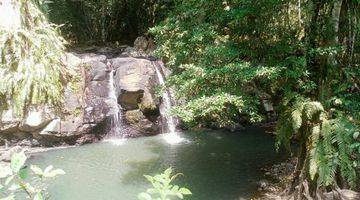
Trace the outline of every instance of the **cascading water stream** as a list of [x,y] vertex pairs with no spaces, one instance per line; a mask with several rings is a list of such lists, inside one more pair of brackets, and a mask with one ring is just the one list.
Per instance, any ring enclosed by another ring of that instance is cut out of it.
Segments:
[[[109,141],[115,144],[122,144],[124,140],[124,138],[122,134],[122,117],[121,108],[119,104],[117,103],[117,99],[116,90],[114,86],[114,70],[112,70],[109,74],[109,82],[108,80],[109,88],[109,93],[108,95],[109,99],[113,105],[112,107],[111,118],[111,128],[106,138],[106,141]],[[111,63],[106,64],[109,66],[110,64]]]
[[[162,113],[164,118],[166,119],[167,129],[168,129],[168,133],[164,134],[164,139],[169,143],[174,144],[182,142],[184,139],[179,136],[176,132],[176,125],[174,117],[169,114],[170,109],[171,111],[172,106],[171,99],[171,95],[169,90],[165,89],[165,90],[162,95],[164,110],[165,113]],[[160,63],[156,61],[153,63],[160,85],[164,86],[165,84],[165,79],[162,73],[161,72],[161,68],[159,67]]]

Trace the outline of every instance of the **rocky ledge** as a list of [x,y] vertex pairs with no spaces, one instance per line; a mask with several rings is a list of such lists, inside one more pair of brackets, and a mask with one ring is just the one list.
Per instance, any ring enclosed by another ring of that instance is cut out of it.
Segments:
[[[74,66],[80,74],[79,79],[66,88],[64,96],[64,102],[62,108],[54,108],[47,105],[35,106],[30,107],[24,118],[20,119],[15,116],[11,110],[2,110],[0,118],[0,146],[29,146],[33,147],[42,146],[52,146],[82,144],[97,141],[104,137],[111,128],[111,121],[117,106],[120,105],[121,125],[123,135],[127,137],[134,137],[158,134],[161,130],[161,123],[160,110],[161,99],[155,95],[155,88],[159,84],[154,67],[154,62],[162,62],[149,59],[145,52],[148,45],[144,45],[144,41],[137,41],[136,48],[129,47],[107,48],[92,48],[76,52],[68,53],[65,59],[68,64]],[[116,94],[115,100],[108,95],[112,92]]]

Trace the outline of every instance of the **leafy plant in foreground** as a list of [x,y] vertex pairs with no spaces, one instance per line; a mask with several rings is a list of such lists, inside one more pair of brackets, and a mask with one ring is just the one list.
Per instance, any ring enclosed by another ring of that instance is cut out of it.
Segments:
[[[168,168],[162,173],[154,176],[144,175],[148,181],[152,184],[153,188],[148,189],[146,192],[143,192],[138,195],[138,199],[141,200],[170,200],[172,196],[173,197],[176,197],[182,199],[184,195],[190,195],[192,194],[190,190],[184,187],[181,187],[181,188],[177,185],[172,185],[171,182],[177,177],[183,174],[179,173],[178,173],[173,176],[171,176],[172,172],[172,168]],[[153,197],[156,196],[158,197]]]
[[0,165],[0,200],[15,200],[16,192],[25,192],[28,198],[34,200],[41,200],[46,199],[46,192],[45,187],[35,186],[27,181],[32,180],[42,183],[45,178],[50,178],[66,173],[61,169],[53,169],[52,165],[49,166],[44,170],[35,165],[30,166],[31,171],[35,174],[35,178],[28,177],[28,169],[26,169],[25,163],[27,158],[23,150],[19,153],[16,153],[12,156],[10,164],[6,165]]

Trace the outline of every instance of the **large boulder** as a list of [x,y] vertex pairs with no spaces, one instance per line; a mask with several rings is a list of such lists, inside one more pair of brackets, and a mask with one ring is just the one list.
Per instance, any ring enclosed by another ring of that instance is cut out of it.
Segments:
[[158,80],[156,76],[156,72],[152,61],[142,58],[123,57],[117,58],[111,60],[112,67],[115,71],[114,81],[118,97],[118,101],[125,113],[125,121],[131,128],[126,130],[132,137],[135,135],[145,135],[160,133],[159,121],[160,111],[159,113],[160,104],[160,100],[155,94],[155,89],[158,84]]
[[45,145],[50,145],[50,146],[58,143],[65,142],[69,144],[75,144],[77,139],[81,137],[81,135],[86,134],[86,132],[90,130],[89,127],[84,126],[82,116],[70,116],[69,119],[65,119],[63,120],[59,118],[55,119],[48,124],[45,128],[38,132],[33,132],[33,137],[39,141],[40,141]]
[[89,72],[90,70],[89,77],[91,81],[105,81],[107,79],[107,75],[109,71],[109,70],[106,64],[102,62],[98,61],[91,61],[87,63],[90,67]]
[[54,112],[51,108],[44,106],[45,107],[37,108],[30,108],[24,119],[20,124],[18,128],[20,131],[27,132],[32,132],[43,128],[55,117]]
[[14,110],[8,109],[10,110],[6,110],[2,112],[1,111],[0,126],[0,133],[12,133],[18,130],[17,129],[17,128],[21,121],[20,120],[15,114],[13,111]]
[[128,110],[135,109],[139,108],[139,106],[145,109],[150,108],[156,109],[159,104],[159,99],[155,95],[155,88],[158,84],[155,71],[152,62],[146,59],[142,59],[130,57],[126,57],[122,58],[116,58],[111,60],[112,66],[116,71],[114,79],[115,84],[119,98],[118,102],[121,104],[124,109]]

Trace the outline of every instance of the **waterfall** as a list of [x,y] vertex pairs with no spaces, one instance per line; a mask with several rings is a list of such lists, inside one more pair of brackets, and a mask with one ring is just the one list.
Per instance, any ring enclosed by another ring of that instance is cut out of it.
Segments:
[[[124,140],[122,133],[122,117],[121,106],[117,103],[117,99],[116,90],[114,86],[114,70],[111,70],[109,74],[109,79],[108,83],[109,91],[108,96],[112,106],[112,110],[110,114],[110,130],[107,136],[106,137],[106,141],[109,141],[115,144],[122,144]],[[107,65],[111,68],[111,64],[108,61]]]
[[[171,98],[172,97],[171,92],[167,89],[166,88],[162,95],[164,109],[164,113],[161,113],[165,119],[166,121],[168,133],[164,134],[164,139],[169,143],[173,144],[182,142],[184,139],[179,136],[176,132],[176,122],[173,116],[172,117],[169,113],[172,107]],[[160,85],[164,86],[165,84],[165,80],[164,75],[160,72],[162,71],[161,67],[161,63],[157,62],[159,61],[154,61],[153,63],[156,73]]]
[[[162,95],[164,105],[165,109],[165,118],[167,122],[168,130],[171,133],[176,132],[175,120],[174,119],[168,112],[170,111],[172,107],[169,91],[167,90],[165,90]],[[160,85],[164,85],[165,83],[164,77],[158,68],[157,64],[156,66],[155,64],[155,69]]]

